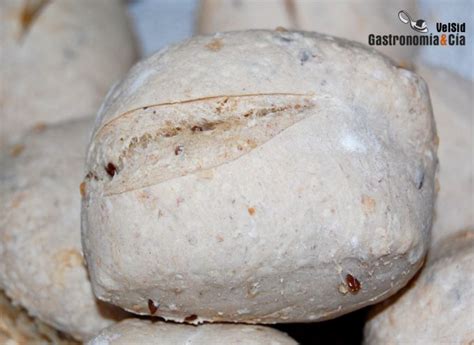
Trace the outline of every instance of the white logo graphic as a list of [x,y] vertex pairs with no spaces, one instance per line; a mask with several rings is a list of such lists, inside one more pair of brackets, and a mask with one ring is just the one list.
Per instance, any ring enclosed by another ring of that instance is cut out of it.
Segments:
[[411,20],[411,18],[407,12],[402,10],[398,13],[398,16],[401,22],[405,24],[409,24],[412,29],[418,32],[422,33],[426,33],[428,32],[428,28],[426,22],[422,19],[418,19],[416,22]]

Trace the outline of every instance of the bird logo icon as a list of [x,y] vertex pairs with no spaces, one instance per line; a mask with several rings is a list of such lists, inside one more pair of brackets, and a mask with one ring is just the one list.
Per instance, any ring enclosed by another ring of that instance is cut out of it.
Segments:
[[428,32],[428,28],[425,20],[421,19],[419,19],[416,21],[412,21],[410,16],[406,11],[403,10],[399,11],[398,16],[401,22],[405,24],[409,24],[412,29],[418,32],[422,33],[426,33]]

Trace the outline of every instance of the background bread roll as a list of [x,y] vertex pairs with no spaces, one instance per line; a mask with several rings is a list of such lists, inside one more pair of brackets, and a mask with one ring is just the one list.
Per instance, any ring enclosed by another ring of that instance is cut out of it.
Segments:
[[71,334],[78,339],[84,339],[93,335],[101,329],[111,324],[116,319],[123,318],[124,312],[115,307],[97,301],[93,295],[83,260],[80,238],[80,190],[86,145],[93,121],[89,118],[48,127],[29,133],[16,145],[2,155],[0,161],[0,284],[6,291],[7,295],[27,309],[29,313],[60,330]]
[[64,335],[38,320],[29,316],[26,311],[18,306],[14,306],[4,293],[0,290],[0,344],[5,345],[25,345],[29,344],[42,345],[54,344],[55,345],[77,345],[77,342],[68,338]]
[[[370,0],[333,1],[328,0],[201,0],[200,4],[197,28],[198,33],[205,34],[216,32],[252,29],[274,29],[278,26],[293,29],[315,31],[357,41],[368,45],[368,34],[383,35],[410,35],[417,34],[410,27],[399,20],[398,16],[399,10],[405,10],[412,16],[413,20],[417,20],[416,2],[412,0],[400,0],[385,2]],[[416,46],[380,46],[375,48],[400,63],[410,62],[416,51]]]
[[102,331],[93,339],[86,344],[89,345],[127,345],[131,344],[142,345],[146,344],[167,345],[219,345],[224,343],[230,345],[246,344],[247,345],[297,345],[295,341],[285,334],[269,327],[225,324],[193,326],[134,319],[130,319],[121,322]]
[[136,59],[136,49],[134,39],[122,0],[38,0],[34,1],[22,0],[2,0],[0,4],[0,39],[1,43],[0,86],[0,118],[2,123],[0,134],[0,146],[15,140],[21,132],[39,123],[51,123],[56,121],[89,116],[96,113],[102,99],[111,85],[122,77]]
[[428,84],[439,136],[439,191],[437,197],[434,221],[432,232],[432,239],[434,244],[444,237],[466,228],[474,228],[474,204],[473,200],[474,190],[473,183],[474,179],[473,168],[474,157],[473,140],[473,112],[474,106],[472,98],[474,94],[473,83],[443,69],[417,64],[416,70]]
[[474,313],[474,277],[473,273],[474,261],[474,230],[458,233],[440,242],[430,255],[430,259],[420,274],[410,285],[394,298],[376,307],[369,321],[365,327],[365,337],[364,344],[370,345],[375,344],[469,344],[474,341],[474,326],[472,320]]
[[421,265],[429,237],[434,198],[434,176],[436,165],[435,129],[426,85],[415,73],[394,66],[382,56],[355,43],[313,33],[266,31],[249,31],[197,37],[163,51],[136,65],[122,84],[111,91],[98,118],[88,151],[86,189],[82,213],[82,240],[95,293],[100,298],[139,314],[154,314],[176,321],[235,321],[253,323],[311,321],[331,318],[386,298],[405,285]]

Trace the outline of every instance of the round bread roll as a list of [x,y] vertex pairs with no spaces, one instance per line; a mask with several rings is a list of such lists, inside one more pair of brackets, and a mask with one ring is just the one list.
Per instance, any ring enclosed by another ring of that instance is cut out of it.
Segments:
[[[208,34],[216,32],[253,29],[274,29],[278,27],[301,30],[316,31],[357,41],[369,45],[368,35],[372,34],[377,35],[416,35],[409,25],[401,23],[397,15],[401,9],[407,11],[413,20],[418,20],[415,0],[399,0],[387,2],[382,2],[375,0],[354,1],[310,0],[268,0],[264,1],[248,0],[200,0],[197,30],[199,34]],[[373,46],[377,49],[400,63],[407,64],[412,60],[416,50],[416,46],[387,46]]]
[[473,196],[474,192],[473,183],[474,179],[473,164],[474,160],[473,119],[473,103],[472,98],[474,94],[473,83],[443,69],[430,67],[423,65],[417,65],[417,70],[428,84],[439,136],[439,190],[437,197],[432,235],[433,245],[441,239],[453,233],[458,229],[474,228]]
[[0,146],[17,140],[21,132],[39,123],[50,123],[68,119],[88,116],[95,113],[110,86],[124,75],[136,59],[136,50],[134,38],[122,0],[1,0],[0,5],[0,21],[1,55],[0,73],[2,81],[0,85],[0,118],[2,123],[0,137]]
[[114,325],[103,330],[94,338],[87,343],[87,345],[128,345],[132,344],[139,345],[151,344],[160,345],[219,345],[224,343],[230,345],[244,344],[249,345],[295,345],[298,343],[284,333],[272,328],[260,326],[239,325],[223,324],[194,326],[160,322],[153,322],[148,320],[128,319]]
[[29,316],[24,309],[13,305],[6,295],[0,289],[0,344],[5,345],[25,345],[29,344],[42,345],[54,344],[55,345],[79,345],[76,341],[69,339],[59,332],[38,320]]
[[364,345],[378,344],[470,344],[474,342],[474,326],[473,322],[474,308],[474,276],[473,272],[474,262],[474,230],[455,234],[438,243],[421,273],[402,293],[375,308],[373,314],[366,325],[364,330],[365,338]]
[[115,307],[97,301],[94,297],[83,260],[80,236],[80,186],[88,136],[93,123],[92,119],[85,119],[45,128],[39,132],[32,132],[25,136],[22,141],[0,157],[0,213],[0,284],[13,301],[20,304],[32,315],[78,339],[84,339],[91,336],[117,319],[123,318],[124,312]]
[[386,298],[405,285],[421,265],[427,247],[434,200],[434,176],[437,163],[434,125],[426,84],[414,73],[394,66],[382,56],[355,43],[313,33],[299,32],[251,31],[196,37],[163,51],[136,65],[124,81],[109,94],[97,121],[88,152],[82,214],[83,246],[96,296],[138,314],[153,314],[179,322],[228,321],[259,323],[308,321],[332,318]]

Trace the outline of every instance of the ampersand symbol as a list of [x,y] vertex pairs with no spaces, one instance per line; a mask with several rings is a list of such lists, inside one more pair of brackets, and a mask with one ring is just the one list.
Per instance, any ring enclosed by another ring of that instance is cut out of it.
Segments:
[[446,35],[444,34],[442,35],[441,36],[441,45],[446,46],[447,42]]

